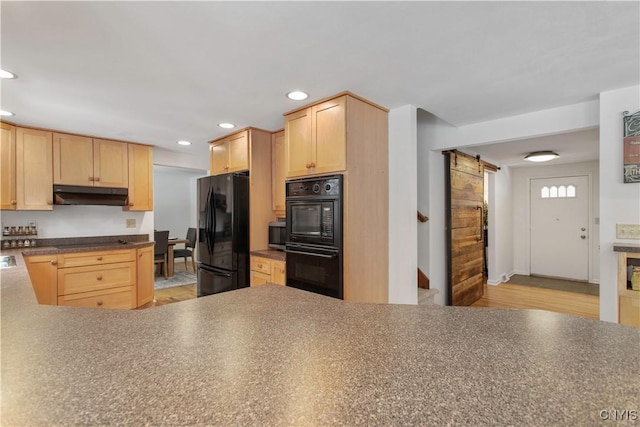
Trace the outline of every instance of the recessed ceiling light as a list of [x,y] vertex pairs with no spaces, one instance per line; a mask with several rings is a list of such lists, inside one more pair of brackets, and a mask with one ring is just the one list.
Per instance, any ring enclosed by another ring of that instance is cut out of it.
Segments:
[[13,113],[8,111],[0,110],[0,116],[12,116],[15,114]]
[[17,75],[8,71],[0,69],[0,78],[3,79],[13,79],[17,78]]
[[560,156],[556,153],[552,151],[537,151],[539,152],[534,152],[527,155],[523,158],[526,160],[534,162],[544,162],[552,160]]
[[292,100],[303,100],[307,99],[309,95],[305,92],[301,91],[294,91],[287,93],[287,97]]
[[219,123],[218,126],[225,129],[231,129],[235,127],[235,125],[231,123]]
[[180,140],[176,142],[180,145],[186,146],[191,145],[191,142],[184,140]]

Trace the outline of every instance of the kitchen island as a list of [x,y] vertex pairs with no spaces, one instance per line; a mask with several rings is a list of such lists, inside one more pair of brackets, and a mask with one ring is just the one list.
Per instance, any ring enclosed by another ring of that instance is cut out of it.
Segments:
[[594,425],[616,417],[638,418],[640,409],[640,333],[635,328],[541,311],[350,303],[290,288],[273,285],[247,288],[164,306],[132,311],[37,305],[21,255],[17,257],[18,267],[1,270],[2,393],[1,424],[8,426],[65,425],[279,425]]

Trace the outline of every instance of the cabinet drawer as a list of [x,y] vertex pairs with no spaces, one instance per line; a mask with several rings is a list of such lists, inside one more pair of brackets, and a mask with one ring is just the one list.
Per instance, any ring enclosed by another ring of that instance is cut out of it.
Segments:
[[269,259],[262,258],[258,257],[251,257],[251,270],[254,271],[263,273],[267,275],[271,275],[271,263]]
[[133,285],[135,284],[136,270],[136,266],[135,262],[125,262],[105,265],[89,266],[58,269],[58,295],[65,295]]
[[135,250],[131,249],[127,249],[125,250],[118,250],[102,252],[85,252],[65,254],[58,255],[58,268],[78,267],[79,266],[98,265],[116,263],[130,261],[135,261]]
[[99,291],[88,292],[70,295],[58,296],[58,305],[81,307],[122,309],[128,309],[135,308],[136,304],[136,293],[133,286],[122,287]]
[[270,275],[255,271],[251,271],[250,274],[250,286],[256,286],[263,285],[267,283],[271,282],[271,277]]

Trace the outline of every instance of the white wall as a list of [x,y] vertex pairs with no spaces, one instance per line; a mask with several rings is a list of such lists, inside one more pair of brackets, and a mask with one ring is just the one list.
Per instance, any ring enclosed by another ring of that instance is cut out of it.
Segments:
[[504,167],[495,173],[489,173],[489,204],[488,227],[488,274],[487,283],[492,284],[498,284],[507,280],[514,273],[513,258],[507,255],[513,253],[512,225],[513,221],[512,185],[511,168]]
[[198,146],[191,146],[193,149],[193,154],[188,154],[169,150],[158,147],[154,147],[153,151],[154,161],[154,165],[158,165],[208,171],[209,169],[209,156],[208,147],[198,149]]
[[417,112],[415,107],[408,105],[390,111],[389,116],[389,303],[408,304],[417,304],[417,221],[416,217],[417,205],[417,162],[416,158],[417,146],[416,128]]
[[640,184],[634,183],[623,184],[622,175],[623,141],[623,111],[634,113],[640,109],[640,85],[627,88],[600,93],[600,186],[603,190],[600,196],[600,319],[612,322],[618,322],[617,277],[617,254],[612,251],[613,242],[623,242],[638,243],[637,240],[616,239],[616,223],[640,224]]
[[188,227],[196,227],[197,222],[197,203],[196,194],[197,178],[207,175],[205,170],[199,171],[181,168],[159,166],[155,165],[154,170],[154,202],[155,230],[169,230],[171,237],[185,238]]
[[599,283],[599,225],[596,224],[599,210],[599,166],[597,161],[567,164],[552,164],[536,166],[512,168],[512,174],[513,226],[512,230],[513,238],[514,270],[516,274],[530,275],[530,179],[585,175],[589,177],[590,194],[589,201],[589,232],[590,238],[589,261],[589,282],[594,283]]
[[599,104],[597,100],[581,103],[514,116],[458,127],[454,127],[442,120],[434,121],[431,132],[431,149],[446,149],[517,140],[569,132],[577,130],[597,127],[599,122]]
[[[117,206],[82,206],[54,205],[53,211],[2,211],[1,216],[2,226],[27,225],[28,221],[36,221],[38,228],[38,238],[86,237],[93,236],[121,235],[134,234],[149,234],[153,237],[154,221],[153,212],[126,212]],[[136,219],[136,228],[126,228],[126,219]]]

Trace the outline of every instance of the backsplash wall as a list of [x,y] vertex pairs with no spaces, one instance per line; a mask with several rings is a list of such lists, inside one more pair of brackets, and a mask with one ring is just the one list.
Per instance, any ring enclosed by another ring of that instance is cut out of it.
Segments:
[[[75,206],[57,205],[50,211],[1,211],[0,216],[2,226],[13,226],[28,225],[28,221],[37,221],[38,238],[80,237],[135,234],[151,234],[154,229],[154,217],[153,212],[123,212],[122,207],[110,206]],[[126,219],[135,219],[135,228],[126,228]]]

